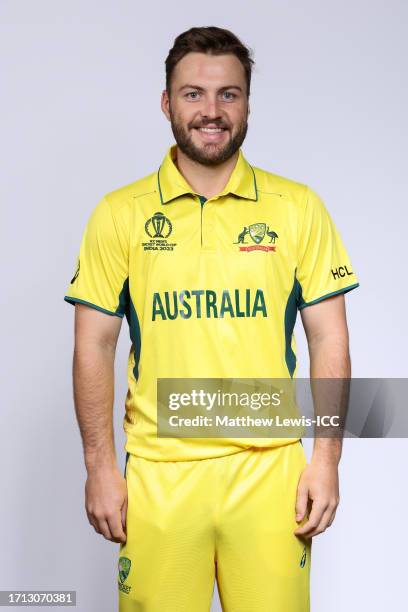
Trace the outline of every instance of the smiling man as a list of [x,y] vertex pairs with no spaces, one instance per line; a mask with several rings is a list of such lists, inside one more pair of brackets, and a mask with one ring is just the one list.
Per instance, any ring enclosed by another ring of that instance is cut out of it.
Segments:
[[[232,32],[216,27],[202,27],[179,34],[166,60],[166,86],[160,103],[177,142],[170,147],[157,171],[105,195],[93,210],[82,239],[75,273],[64,299],[75,308],[74,396],[87,467],[86,508],[90,524],[108,540],[120,543],[118,584],[120,612],[208,612],[216,578],[224,612],[308,612],[312,538],[332,524],[339,500],[338,471],[342,441],[316,438],[311,463],[307,464],[300,437],[159,437],[157,417],[157,379],[295,378],[297,367],[294,325],[300,311],[309,346],[311,375],[316,378],[351,376],[344,294],[359,285],[336,227],[319,196],[309,186],[251,165],[240,149],[247,132],[252,64],[251,53]],[[128,368],[128,391],[125,402],[126,464],[124,478],[117,465],[113,436],[114,356],[123,316],[127,317],[131,341]]]
[[[219,168],[221,163],[229,161],[230,164],[236,162],[236,155],[247,134],[248,97],[242,65],[236,55],[223,55],[221,62],[219,55],[204,55],[199,52],[191,52],[181,58],[174,68],[174,92],[170,103],[171,88],[164,90],[162,97],[162,109],[171,122],[173,133],[179,149],[180,159],[184,156],[188,160],[203,165]],[[211,114],[202,114],[199,109],[203,106],[203,101],[215,105]],[[224,108],[223,112],[214,112],[215,107]],[[229,76],[230,84],[225,83]]]

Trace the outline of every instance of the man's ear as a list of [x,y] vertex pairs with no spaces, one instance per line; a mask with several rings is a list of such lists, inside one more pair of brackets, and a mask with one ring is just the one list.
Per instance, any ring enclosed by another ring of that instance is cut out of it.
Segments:
[[165,88],[162,92],[161,99],[161,108],[167,119],[170,121],[170,112],[169,110],[170,102],[167,90]]

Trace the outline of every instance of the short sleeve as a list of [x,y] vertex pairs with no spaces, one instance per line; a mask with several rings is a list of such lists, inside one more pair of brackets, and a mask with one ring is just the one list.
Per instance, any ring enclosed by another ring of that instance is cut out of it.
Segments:
[[126,311],[128,292],[128,246],[125,233],[120,230],[112,212],[111,205],[104,196],[99,202],[92,212],[84,231],[76,261],[76,268],[75,273],[68,286],[64,300],[71,304],[82,303],[108,314],[123,317]]
[[298,310],[337,294],[345,293],[359,286],[358,280],[337,229],[323,202],[317,193],[307,186],[305,197],[305,203],[302,221],[299,226],[298,247],[296,278],[298,282]]

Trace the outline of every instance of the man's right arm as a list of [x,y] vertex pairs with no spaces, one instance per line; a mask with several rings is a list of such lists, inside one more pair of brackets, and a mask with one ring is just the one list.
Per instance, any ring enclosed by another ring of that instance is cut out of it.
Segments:
[[113,419],[114,391],[114,366],[116,347],[122,321],[121,317],[109,315],[78,302],[75,306],[75,344],[73,362],[73,381],[75,410],[82,439],[87,476],[85,491],[85,503],[88,519],[98,533],[102,534],[105,538],[115,542],[126,542],[125,528],[126,524],[127,494],[126,482],[117,466],[114,442]]

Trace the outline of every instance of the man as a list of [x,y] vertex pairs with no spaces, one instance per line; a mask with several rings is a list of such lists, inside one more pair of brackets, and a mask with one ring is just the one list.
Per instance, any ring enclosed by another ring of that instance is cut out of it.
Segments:
[[[335,226],[319,196],[308,186],[249,165],[240,149],[247,132],[252,61],[249,50],[227,29],[193,28],[177,37],[166,61],[166,89],[162,92],[161,108],[171,124],[176,144],[170,147],[158,171],[106,195],[94,209],[83,236],[76,271],[64,300],[76,305],[74,368],[75,406],[83,440],[87,473],[86,508],[90,524],[108,540],[120,543],[118,587],[120,612],[208,612],[216,577],[223,608],[229,612],[306,612],[309,608],[310,541],[332,523],[339,500],[338,476],[341,442],[336,439],[316,439],[309,466],[299,437],[236,438],[232,437],[161,437],[157,435],[157,378],[294,378],[297,368],[293,330],[299,309],[308,340],[313,378],[350,377],[350,365],[344,294],[359,285]],[[117,466],[113,437],[114,355],[123,316],[128,319],[131,341],[128,369],[129,387],[125,404],[126,459],[125,480]]]

